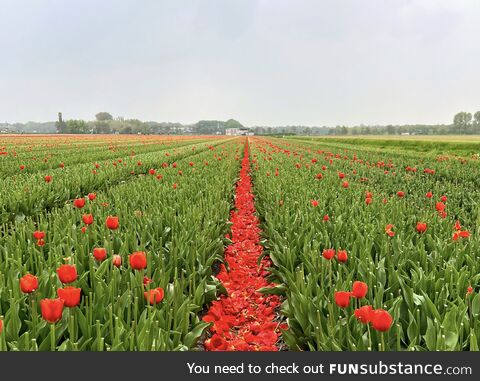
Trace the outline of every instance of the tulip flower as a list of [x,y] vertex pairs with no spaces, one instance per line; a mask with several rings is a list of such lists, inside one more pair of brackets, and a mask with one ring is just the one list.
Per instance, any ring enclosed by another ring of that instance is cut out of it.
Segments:
[[336,255],[335,249],[324,249],[322,253],[322,255],[325,259],[330,260]]
[[352,290],[352,296],[353,296],[358,299],[364,298],[366,295],[368,291],[368,287],[366,283],[360,281],[356,281],[353,283]]
[[83,222],[87,225],[91,225],[93,223],[94,219],[93,215],[91,214],[84,214],[82,217]]
[[43,231],[35,231],[33,234],[33,236],[37,241],[43,239],[44,239],[45,235],[45,232]]
[[373,306],[367,305],[354,310],[354,314],[357,319],[362,323],[366,324],[370,322],[371,316],[372,311],[373,311],[372,307]]
[[106,219],[106,224],[107,228],[111,230],[115,230],[118,229],[119,225],[119,221],[118,217],[114,216],[108,216]]
[[73,265],[63,264],[65,265],[61,265],[57,270],[57,273],[59,278],[62,283],[66,284],[74,282],[77,278],[77,274],[76,267]]
[[68,307],[74,307],[80,305],[81,290],[82,289],[70,286],[66,286],[66,287],[58,289],[57,291],[58,297],[62,300],[63,300],[65,306]]
[[335,303],[341,308],[345,308],[349,306],[350,304],[351,293],[350,292],[342,291],[336,291],[334,295]]
[[146,300],[150,305],[154,305],[159,303],[163,300],[164,296],[164,290],[160,287],[144,292],[144,296]]
[[129,256],[129,260],[131,268],[135,270],[142,270],[146,268],[147,266],[147,260],[145,252],[134,252]]
[[113,255],[112,261],[113,265],[117,267],[117,268],[121,266],[122,262],[122,257],[119,255]]
[[42,299],[40,302],[41,312],[42,316],[47,322],[52,323],[59,321],[62,317],[64,302],[62,299],[58,298],[56,299]]
[[337,260],[342,263],[345,263],[348,259],[347,251],[345,250],[339,250],[337,254]]
[[417,232],[422,233],[424,233],[427,229],[427,225],[426,223],[418,222],[416,228]]
[[106,259],[107,257],[107,252],[105,248],[94,248],[93,251],[93,255],[97,261],[102,261]]
[[38,289],[38,280],[36,276],[29,274],[27,274],[22,277],[21,277],[19,282],[20,284],[21,291],[24,293],[29,294],[33,292]]
[[370,320],[373,328],[378,331],[382,332],[387,331],[389,330],[392,324],[393,320],[392,316],[386,311],[382,309],[377,309],[379,310],[374,310],[370,315]]
[[80,209],[84,207],[85,205],[85,199],[83,198],[76,198],[78,199],[74,199],[73,203],[74,207]]

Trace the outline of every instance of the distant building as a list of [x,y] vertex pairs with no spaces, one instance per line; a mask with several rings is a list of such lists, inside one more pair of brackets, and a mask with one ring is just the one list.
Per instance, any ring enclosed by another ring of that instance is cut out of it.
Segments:
[[253,136],[254,134],[254,132],[247,128],[227,128],[225,131],[225,135],[234,136]]

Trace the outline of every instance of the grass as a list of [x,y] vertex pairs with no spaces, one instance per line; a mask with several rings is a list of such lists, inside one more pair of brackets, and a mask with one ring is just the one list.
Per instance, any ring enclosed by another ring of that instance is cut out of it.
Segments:
[[464,135],[414,136],[359,136],[353,137],[324,136],[320,137],[295,137],[297,139],[330,143],[337,143],[360,147],[368,147],[382,149],[400,149],[417,152],[428,153],[439,155],[444,154],[452,154],[460,156],[471,156],[480,153],[480,136]]

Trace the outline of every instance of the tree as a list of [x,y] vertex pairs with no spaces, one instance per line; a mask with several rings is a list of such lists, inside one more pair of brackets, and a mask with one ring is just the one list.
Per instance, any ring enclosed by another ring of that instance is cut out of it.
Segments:
[[458,133],[463,133],[463,134],[468,132],[471,126],[472,114],[467,112],[458,112],[454,117],[453,124]]
[[84,134],[89,132],[88,123],[83,120],[67,120],[66,123],[66,129],[67,133],[78,134]]
[[474,122],[478,128],[479,126],[480,128],[480,111],[478,111],[476,112],[475,113],[473,117],[474,117]]
[[239,122],[233,119],[230,119],[225,122],[225,127],[229,129],[230,128],[243,128],[244,126]]
[[57,132],[58,133],[68,133],[67,130],[67,126],[65,122],[63,121],[62,114],[60,111],[58,114],[58,120],[55,124]]
[[106,121],[113,120],[113,118],[111,114],[107,112],[100,112],[95,115],[97,121]]

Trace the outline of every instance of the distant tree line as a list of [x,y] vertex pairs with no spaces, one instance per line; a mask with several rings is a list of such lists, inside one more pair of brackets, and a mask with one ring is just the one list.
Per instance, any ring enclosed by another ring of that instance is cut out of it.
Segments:
[[403,134],[418,135],[430,135],[469,134],[480,134],[480,110],[472,114],[468,112],[459,112],[454,116],[452,124],[428,125],[417,124],[415,125],[398,125],[376,126],[363,126],[365,125],[351,127],[343,126],[339,126],[329,129],[328,134],[331,135],[399,135]]
[[[100,112],[95,115],[95,120],[88,121],[77,119],[64,120],[60,112],[57,122],[47,122],[43,123],[33,122],[11,124],[7,123],[0,123],[0,132],[43,133],[88,134],[123,134],[188,135],[224,135],[227,128],[244,128],[241,123],[233,119],[225,121],[215,120],[202,120],[192,124],[186,124],[166,122],[144,121],[136,119],[126,119],[122,117],[113,117],[109,112]],[[378,125],[340,126],[332,127],[326,126],[316,127],[296,125],[282,126],[253,126],[248,128],[257,135],[353,135],[399,135],[403,134],[420,135],[476,134],[480,134],[480,110],[473,114],[468,112],[460,112],[455,115],[451,124],[445,124],[427,125],[423,124],[405,125]]]
[[195,134],[206,135],[225,134],[226,128],[241,128],[244,126],[233,118],[226,121],[212,120],[202,120],[194,124],[188,125],[184,125],[177,123],[146,121],[144,122],[137,119],[126,119],[122,117],[113,118],[111,114],[107,112],[100,112],[95,115],[95,120],[91,121],[77,120],[73,119],[64,121],[60,112],[59,119],[55,124],[57,133],[76,134],[164,134],[172,135],[179,134]]

